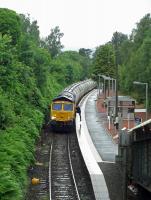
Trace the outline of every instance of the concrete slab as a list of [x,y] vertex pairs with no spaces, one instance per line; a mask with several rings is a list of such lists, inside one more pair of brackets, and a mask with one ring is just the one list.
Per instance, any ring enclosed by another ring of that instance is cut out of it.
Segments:
[[[81,106],[81,112],[82,120],[80,123],[80,119],[78,114],[77,113],[76,120],[76,130],[80,148],[85,162],[90,175],[93,187],[96,200],[110,200],[109,195],[104,176],[97,162],[101,162],[102,160],[95,147],[92,141],[88,131],[87,126],[85,119],[85,109],[86,101],[84,101],[84,102]],[[89,97],[88,95],[87,100]]]
[[121,175],[117,165],[114,161],[115,161],[115,156],[117,153],[118,148],[117,144],[113,143],[113,139],[112,138],[104,127],[106,120],[107,116],[103,113],[98,113],[96,109],[96,90],[90,94],[88,96],[85,100],[81,100],[84,104],[81,103],[81,109],[82,121],[81,123],[78,114],[76,120],[76,129],[80,147],[91,178],[92,183],[96,199],[97,200],[108,200],[106,199],[115,200],[122,200],[122,175]]

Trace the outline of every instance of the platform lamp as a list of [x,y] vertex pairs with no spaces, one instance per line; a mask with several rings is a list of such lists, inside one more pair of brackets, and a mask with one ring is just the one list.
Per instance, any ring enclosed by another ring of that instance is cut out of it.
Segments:
[[101,74],[98,74],[99,79],[98,88],[98,97],[100,97],[100,80]]
[[148,83],[141,82],[135,81],[133,81],[133,84],[140,85],[145,85],[146,87],[146,121],[148,118],[148,110],[147,112],[148,108],[147,110],[148,106]]
[[106,80],[110,81],[112,79],[110,77],[103,75],[100,76],[104,79],[104,99],[106,99],[106,93],[105,82]]
[[108,74],[108,96],[110,96],[110,84],[111,78]]
[[103,86],[104,100],[105,98],[105,89],[106,91],[105,84],[105,79],[106,81],[105,77],[107,76],[103,75],[100,75],[99,73],[99,78],[102,77],[104,81]]
[[115,95],[116,89],[116,79],[112,78],[111,77],[112,81],[112,96]]

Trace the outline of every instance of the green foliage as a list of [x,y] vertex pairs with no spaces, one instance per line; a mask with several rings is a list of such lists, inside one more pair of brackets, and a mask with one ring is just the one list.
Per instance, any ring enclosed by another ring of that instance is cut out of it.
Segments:
[[[72,83],[80,80],[83,79],[83,74],[84,64],[83,62],[85,58],[83,56],[79,55],[79,53],[75,51],[66,51],[64,52],[63,52],[58,56],[54,62],[55,66],[52,67],[52,71],[54,72],[53,70],[58,71],[56,72],[61,72],[59,76],[59,78],[61,74],[62,76],[62,82],[60,79],[59,82],[61,81],[63,85],[68,84],[66,83],[70,84]],[[86,78],[85,76],[84,78]]]
[[[5,18],[5,23],[8,28],[8,32],[5,31],[4,26],[0,33],[0,133],[1,131],[0,138],[0,199],[4,200],[8,199],[15,200],[23,199],[23,194],[27,181],[27,169],[34,160],[33,154],[35,141],[38,136],[44,120],[44,115],[42,112],[48,107],[46,102],[50,101],[50,95],[48,100],[44,100],[49,96],[44,96],[45,94],[41,92],[47,83],[48,77],[46,74],[50,69],[46,67],[50,65],[51,59],[47,51],[35,46],[39,43],[30,35],[32,31],[34,37],[36,30],[36,22],[28,25],[32,27],[30,33],[23,32],[22,35],[17,35],[17,31],[21,30],[21,26],[17,29],[14,19],[16,18],[12,15],[13,27],[10,21],[10,16],[6,16],[14,14],[15,12],[4,9],[2,13],[0,9],[1,20]],[[18,15],[16,19],[19,19]],[[17,41],[19,45],[16,45]]]
[[40,38],[39,33],[40,35],[38,24],[37,26],[37,21],[35,20],[31,22],[30,19],[30,15],[24,16],[26,15],[20,14],[21,26],[22,34],[25,35],[25,33],[27,38],[29,38],[27,39],[34,42],[34,44],[39,45],[40,43]]
[[[16,177],[12,174],[10,174],[10,172],[11,168],[7,165],[8,166],[3,165],[3,167],[0,167],[0,179],[1,177],[0,186],[0,194],[1,200],[10,200],[11,197],[11,200],[21,200],[23,196],[22,195],[20,188],[20,186],[15,179]],[[3,157],[8,155],[2,155],[0,152],[0,156]]]
[[60,91],[62,91],[65,86],[65,85],[60,84],[60,81],[59,83],[57,77],[56,79],[57,74],[55,73],[51,74],[49,74],[47,85],[47,89],[48,99],[47,97],[48,101],[47,105],[50,104],[50,99],[52,99],[56,96],[57,96]]
[[4,35],[6,34],[11,36],[12,38],[12,44],[14,45],[18,43],[20,39],[21,34],[20,19],[18,15],[17,16],[16,12],[5,8],[0,8],[0,34],[1,32],[3,36]]
[[125,56],[125,54],[122,58],[122,46],[123,48],[124,44],[127,44],[128,40],[128,36],[124,34],[119,32],[115,32],[114,34],[113,32],[113,36],[111,41],[114,49],[115,54],[115,58],[116,58],[115,62],[119,65],[123,63],[123,60],[122,60]]
[[[138,102],[145,102],[145,90],[144,85],[138,86],[134,86],[133,81],[138,81],[144,83],[148,83],[149,88],[148,91],[150,90],[151,80],[151,50],[150,52],[151,46],[151,15],[147,13],[137,24],[137,28],[133,29],[131,34],[129,38],[125,34],[118,32],[113,33],[113,36],[110,42],[97,48],[94,54],[93,62],[93,66],[91,69],[91,73],[93,74],[93,78],[96,80],[98,79],[96,75],[101,74],[108,76],[115,77],[115,69],[114,65],[117,64],[118,66],[118,70],[119,88],[120,92],[130,95],[134,96]],[[149,108],[151,111],[151,96],[149,92]],[[85,53],[82,49],[80,53],[84,54]]]
[[35,50],[34,48],[33,60],[34,58],[33,67],[33,71],[35,75],[37,83],[37,87],[40,89],[41,93],[45,96],[46,92],[47,93],[46,89],[48,74],[50,70],[51,67],[49,66],[51,62],[51,60],[49,55],[47,51],[41,48],[36,48]]
[[80,48],[79,50],[79,54],[84,57],[90,58],[91,54],[92,54],[92,50],[90,49]]
[[[1,200],[10,199],[23,199],[23,195],[22,190],[23,192],[27,183],[26,176],[26,170],[32,160],[33,162],[34,141],[36,137],[34,125],[34,122],[33,124],[25,122],[27,127],[23,127],[17,124],[14,128],[10,128],[5,131],[6,132],[3,131],[0,136],[0,178],[1,176],[0,183],[0,194]],[[36,129],[37,135],[38,133],[38,129]],[[21,119],[24,120],[24,118]]]
[[[11,40],[12,42],[11,36],[6,35],[2,35],[2,33],[0,33],[0,59],[1,73],[6,73],[5,72],[6,70],[6,66],[10,65],[12,61],[12,54],[15,49],[16,48],[12,49]],[[2,75],[4,74],[0,74]]]
[[123,43],[123,42],[128,40],[128,39],[127,35],[124,34],[120,32],[115,32],[114,34],[113,32],[112,42],[113,46],[118,45],[119,48]]
[[94,79],[97,80],[97,76],[98,74],[110,76],[114,77],[115,72],[115,68],[114,53],[113,46],[109,43],[104,45],[103,45],[97,48],[94,55],[93,67],[92,72],[94,76]]
[[71,65],[67,65],[66,68],[66,78],[65,76],[66,80],[67,85],[68,84],[73,83],[74,78],[73,75],[73,69]]
[[136,49],[140,47],[140,44],[141,46],[145,38],[148,38],[146,37],[150,36],[151,32],[151,18],[150,14],[148,14],[146,15],[141,19],[139,23],[137,23],[137,28],[135,29],[133,29],[131,37],[134,42],[134,48]]
[[83,69],[82,72],[83,70],[82,75],[82,79],[89,78],[90,76],[91,70],[90,72],[92,65],[92,50],[90,49],[81,48],[80,50],[79,48],[79,55],[81,55],[81,59],[79,60],[81,60],[81,64]]
[[[60,31],[59,26],[51,30],[51,34],[47,37],[46,41],[40,41],[39,32],[37,21],[30,22],[30,16],[18,15],[13,11],[6,9],[0,9],[0,24],[2,25],[0,28],[0,200],[21,200],[23,198],[27,183],[27,168],[34,163],[34,154],[35,142],[39,136],[40,131],[44,121],[44,115],[49,113],[48,106],[53,98],[67,85],[80,80],[83,77],[88,75],[85,69],[89,67],[90,65],[89,51],[82,50],[80,54],[77,52],[65,52],[61,53],[62,46],[60,40],[63,35]],[[53,58],[50,57],[50,52]]]
[[[140,102],[145,101],[144,94],[145,96],[145,89],[143,85],[142,84],[139,88],[137,85],[137,87],[133,85],[133,81],[137,81],[145,83],[148,83],[150,89],[151,81],[150,75],[151,73],[151,50],[150,52],[151,46],[151,19],[150,14],[147,14],[141,19],[139,23],[137,23],[137,28],[133,30],[129,40],[124,43],[121,47],[121,52],[122,58],[123,58],[121,67],[119,68],[120,80],[120,88],[122,92],[130,93]],[[149,95],[149,100],[151,97],[149,93]],[[149,105],[150,107],[151,109],[151,105]]]
[[0,94],[0,129],[5,129],[5,128],[10,126],[14,123],[15,119],[15,114],[13,110],[12,109],[12,104],[8,99],[8,97],[4,94],[5,93],[1,91]]
[[48,50],[50,53],[52,57],[53,58],[57,56],[61,51],[61,50],[63,47],[63,45],[61,43],[61,38],[62,38],[64,34],[60,32],[60,30],[58,26],[57,26],[53,29],[51,29],[51,33],[46,38],[44,41],[44,45]]

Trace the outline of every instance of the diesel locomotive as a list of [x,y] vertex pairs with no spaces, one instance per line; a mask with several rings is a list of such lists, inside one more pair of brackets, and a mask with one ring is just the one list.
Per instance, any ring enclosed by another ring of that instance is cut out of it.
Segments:
[[87,93],[92,90],[96,87],[96,82],[90,79],[76,83],[73,84],[64,89],[57,97],[52,100],[50,115],[51,127],[54,129],[61,128],[65,129],[66,128],[73,128],[74,126],[76,114],[76,108],[81,98]]

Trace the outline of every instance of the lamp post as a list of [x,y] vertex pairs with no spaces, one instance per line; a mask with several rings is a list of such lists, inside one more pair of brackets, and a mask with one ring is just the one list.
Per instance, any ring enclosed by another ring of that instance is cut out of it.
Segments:
[[112,97],[114,94],[114,84],[113,86],[114,82],[114,79],[112,77]]
[[112,78],[112,96],[115,95],[116,89],[116,79]]
[[146,121],[148,118],[148,114],[147,109],[148,111],[147,107],[148,109],[148,83],[138,82],[139,81],[134,81],[133,84],[141,85],[145,85],[146,87]]
[[106,89],[105,84],[106,76],[104,75],[100,76],[104,79],[104,84],[103,82],[104,88],[103,86],[104,99],[106,98]]
[[[106,99],[106,93],[105,80],[111,81],[110,80],[112,79],[109,77],[104,75],[100,76],[104,79],[104,99]],[[109,88],[111,86],[108,86],[108,90]],[[109,85],[110,85],[109,81],[108,84]]]
[[98,99],[100,96],[100,80],[101,74],[98,74],[99,78],[98,89],[99,90],[98,93]]
[[110,81],[111,79],[108,75],[108,96],[110,96]]
[[120,42],[119,37],[119,33],[117,32],[115,32],[113,36],[113,44],[115,52],[115,73],[116,81],[115,96],[115,117],[118,117],[118,73],[119,57],[119,40]]

